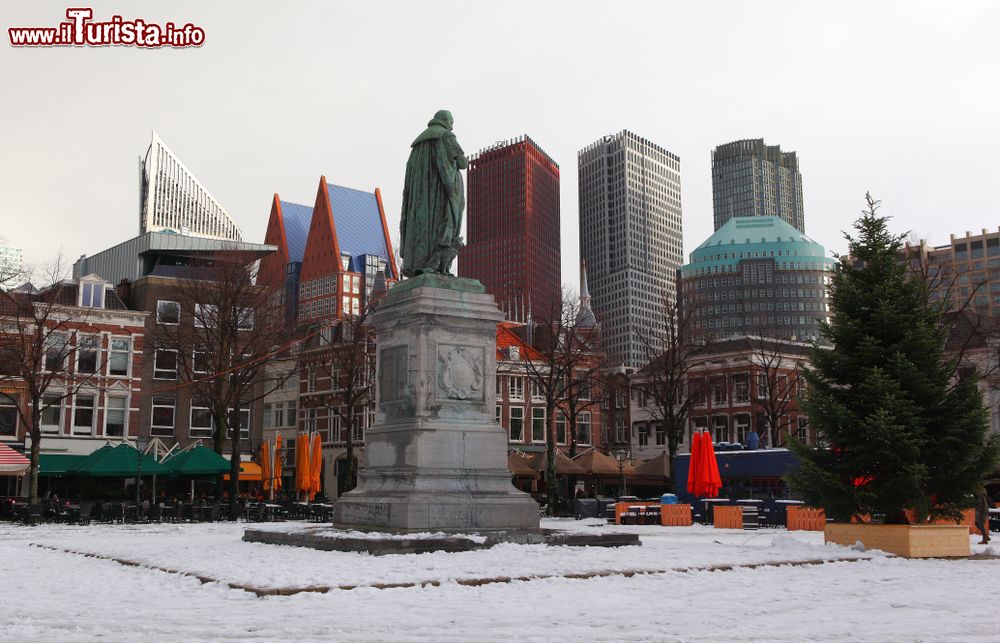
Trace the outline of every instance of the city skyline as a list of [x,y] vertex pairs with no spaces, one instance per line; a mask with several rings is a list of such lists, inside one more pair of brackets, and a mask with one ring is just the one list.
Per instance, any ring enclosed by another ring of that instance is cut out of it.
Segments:
[[[998,103],[998,88],[980,81],[1000,62],[1000,51],[986,29],[1000,17],[996,5],[969,3],[949,9],[949,20],[929,20],[934,5],[841,5],[819,9],[792,5],[714,9],[697,5],[637,3],[614,10],[599,4],[578,4],[569,16],[557,6],[471,7],[442,4],[432,20],[422,9],[403,5],[368,7],[312,5],[234,12],[228,7],[146,7],[147,18],[192,21],[206,29],[206,45],[186,50],[140,51],[133,48],[6,49],[10,83],[23,99],[0,105],[0,119],[13,124],[0,170],[0,237],[24,249],[26,263],[46,262],[61,246],[67,262],[133,236],[138,195],[134,164],[155,129],[227,210],[249,240],[262,241],[274,192],[296,202],[311,202],[318,177],[368,190],[382,188],[391,236],[397,238],[403,169],[410,139],[438,108],[450,108],[456,116],[456,131],[467,150],[481,149],[515,131],[531,131],[566,172],[562,182],[562,282],[575,290],[579,272],[575,151],[608,131],[635,130],[683,158],[684,257],[712,232],[711,149],[727,141],[760,137],[796,151],[801,159],[810,236],[835,253],[846,248],[841,236],[860,212],[866,189],[883,201],[896,232],[910,231],[938,246],[951,235],[988,227],[998,218],[992,201],[987,140],[1000,134],[987,106]],[[786,37],[785,47],[795,50],[781,76],[760,88],[747,71],[756,64],[738,54],[763,28]],[[460,55],[527,22],[552,36],[549,58],[523,51],[503,58]],[[22,4],[9,11],[8,26],[56,23],[60,8]],[[414,54],[405,59],[386,53],[356,54],[374,35]],[[410,46],[417,25],[436,28],[448,36],[422,50]],[[95,3],[94,15],[131,14],[139,8]],[[590,60],[587,37],[608,38],[602,58]],[[921,162],[927,155],[964,158],[961,168]],[[136,92],[118,79],[135,76],[158,91]],[[614,77],[617,91],[594,93],[593,80]],[[441,59],[447,71],[430,80],[424,70]],[[650,68],[662,70],[659,82],[647,82]],[[279,47],[289,37],[302,46]],[[866,23],[855,21],[864,6]],[[496,92],[507,84],[519,91]]]

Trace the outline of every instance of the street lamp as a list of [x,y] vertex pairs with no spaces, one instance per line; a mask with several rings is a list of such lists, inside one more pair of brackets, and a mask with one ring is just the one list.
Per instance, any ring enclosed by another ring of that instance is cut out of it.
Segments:
[[626,460],[632,460],[628,446],[629,445],[622,444],[612,447],[612,453],[617,460],[621,484],[621,496],[627,495],[627,490],[626,479],[624,473],[624,468]]

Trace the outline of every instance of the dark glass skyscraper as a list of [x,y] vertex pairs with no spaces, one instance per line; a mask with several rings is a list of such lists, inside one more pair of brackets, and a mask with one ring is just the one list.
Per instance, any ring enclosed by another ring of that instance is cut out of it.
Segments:
[[801,232],[805,232],[801,176],[796,152],[782,152],[780,146],[765,146],[763,139],[747,139],[720,145],[712,153],[712,169],[714,230],[718,230],[733,217],[777,216]]
[[548,319],[561,313],[560,223],[559,166],[527,135],[486,148],[471,158],[468,173],[468,197],[467,244],[458,254],[458,275],[480,280],[510,320],[525,322],[530,310],[536,319]]

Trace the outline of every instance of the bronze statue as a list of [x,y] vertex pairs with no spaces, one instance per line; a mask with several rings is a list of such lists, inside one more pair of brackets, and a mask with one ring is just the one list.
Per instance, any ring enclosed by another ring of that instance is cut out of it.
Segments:
[[441,110],[436,113],[426,129],[413,141],[406,168],[401,219],[401,256],[403,260],[402,274],[409,278],[424,273],[450,274],[450,266],[463,244],[459,233],[465,204],[464,182],[460,171],[468,167],[468,160],[452,131],[453,117],[449,111]]

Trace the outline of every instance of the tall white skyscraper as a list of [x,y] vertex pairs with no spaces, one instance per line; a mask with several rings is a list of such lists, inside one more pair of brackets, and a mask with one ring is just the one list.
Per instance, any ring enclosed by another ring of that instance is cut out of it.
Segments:
[[21,273],[24,267],[23,261],[21,257],[21,249],[4,243],[0,243],[0,288],[9,288],[18,284],[23,275]]
[[150,145],[144,158],[140,158],[140,234],[169,230],[189,236],[238,241],[242,239],[240,230],[223,207],[153,131]]
[[586,263],[593,306],[602,327],[602,344],[611,359],[627,366],[640,367],[649,359],[644,340],[655,320],[662,318],[665,301],[677,301],[676,276],[683,259],[681,205],[680,159],[665,149],[633,133],[624,130],[595,142],[578,152],[580,232],[581,257]]

